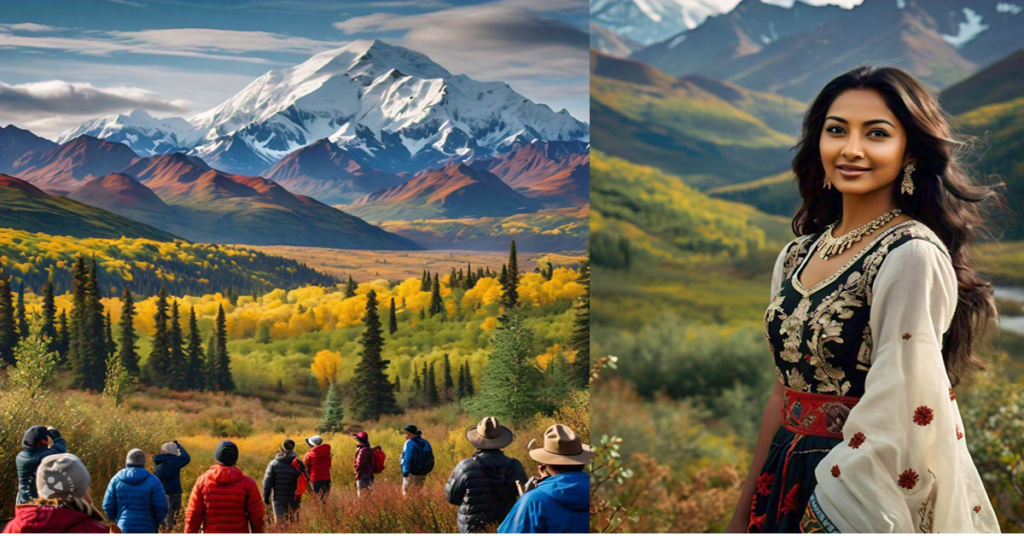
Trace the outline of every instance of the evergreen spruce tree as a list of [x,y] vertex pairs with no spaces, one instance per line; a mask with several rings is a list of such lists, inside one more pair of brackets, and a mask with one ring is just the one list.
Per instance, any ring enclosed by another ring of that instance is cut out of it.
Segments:
[[395,386],[395,391],[396,395],[401,393],[401,380],[400,375],[396,375],[394,384]]
[[42,322],[42,334],[47,342],[49,350],[60,353],[60,342],[56,326],[56,312],[53,283],[51,278],[48,278],[43,287]]
[[424,269],[423,278],[421,284],[421,292],[427,292],[431,291],[432,281],[429,273]]
[[569,363],[562,352],[558,351],[556,355],[548,365],[546,372],[546,379],[547,383],[543,397],[547,398],[554,407],[560,406],[563,401],[567,399],[573,388],[576,388],[575,379],[572,375],[573,372]]
[[181,391],[186,389],[187,361],[183,347],[184,343],[184,339],[180,323],[178,300],[173,300],[171,307],[171,312],[170,325],[168,333],[168,338],[170,353],[168,386],[175,390]]
[[448,286],[452,289],[456,288],[458,281],[458,274],[454,265],[451,269],[449,276],[449,281]]
[[426,318],[426,308],[424,308],[420,310],[420,319],[422,320]]
[[471,373],[471,369],[468,361],[465,366],[465,375],[466,381],[465,392],[465,396],[470,397],[474,396],[475,390]]
[[74,377],[74,384],[79,387],[83,386],[84,376],[82,365],[82,353],[81,342],[87,336],[82,331],[83,316],[86,308],[86,283],[88,272],[84,257],[79,256],[74,264],[72,287],[72,305],[66,326],[68,335],[68,342],[66,356],[66,361],[70,364]]
[[106,378],[106,359],[108,358],[104,319],[105,315],[103,306],[100,300],[100,294],[98,284],[98,272],[94,257],[87,271],[85,290],[85,308],[83,312],[81,332],[84,336],[80,342],[83,370],[83,388],[102,392]]
[[498,281],[502,289],[502,296],[500,302],[504,307],[508,308],[506,304],[507,304],[508,282],[508,273],[506,265],[503,264],[500,274],[498,278]]
[[449,355],[446,353],[444,357],[443,370],[443,398],[447,401],[452,401],[455,394],[455,388],[453,378],[451,372],[451,365]]
[[325,398],[323,405],[323,415],[320,423],[317,429],[318,433],[339,433],[343,431],[343,421],[344,417],[343,404],[339,383],[336,381],[331,383]]
[[149,383],[159,386],[169,386],[171,375],[171,350],[168,330],[167,293],[165,288],[161,287],[157,295],[156,310],[154,317],[155,327],[155,332],[152,342],[152,348],[146,366],[146,376]]
[[427,392],[427,403],[430,405],[435,405],[440,402],[440,398],[437,386],[435,367],[433,363],[428,367]]
[[112,330],[112,322],[110,312],[106,311],[104,323],[105,333],[105,348],[106,352],[104,356],[106,359],[117,353],[117,346],[114,341]]
[[215,386],[215,390],[227,392],[236,390],[230,366],[230,357],[227,351],[226,318],[223,306],[221,305],[218,312],[215,323],[215,351],[216,359],[215,363],[216,367],[213,372],[216,379]]
[[120,322],[120,347],[117,355],[123,369],[129,374],[136,378],[140,374],[139,361],[136,344],[138,337],[134,329],[134,321],[135,309],[132,295],[128,286],[126,284],[122,296],[122,308]]
[[68,362],[67,356],[70,344],[70,330],[68,317],[66,311],[61,310],[60,319],[58,326],[57,333],[58,346],[57,350],[59,355],[58,365],[62,365]]
[[576,306],[575,316],[572,327],[572,332],[566,348],[577,352],[571,367],[571,374],[574,379],[574,385],[578,388],[585,389],[589,387],[591,369],[590,348],[590,269],[589,260],[585,260],[581,263],[579,280],[583,285],[585,290],[580,301]]
[[458,383],[456,391],[456,400],[462,400],[465,396],[465,363],[459,365],[458,379]]
[[214,391],[216,388],[216,377],[215,373],[217,369],[216,342],[216,335],[212,334],[207,345],[206,358],[203,365],[205,390]]
[[389,334],[394,334],[398,330],[396,310],[396,306],[394,297],[392,297],[390,302],[389,323]]
[[508,265],[504,283],[502,303],[508,310],[518,306],[518,280],[519,274],[516,248],[514,239],[511,242]]
[[467,269],[464,288],[467,290],[471,289],[475,286],[474,273],[471,266],[471,262],[467,264]]
[[13,297],[9,278],[0,265],[0,368],[16,365],[15,350],[19,342]]
[[428,385],[430,376],[428,370],[428,365],[425,360],[422,367],[422,385],[421,390],[419,394],[419,399],[422,404],[425,405],[429,403],[429,389]]
[[410,401],[411,402],[415,401],[416,397],[420,395],[422,391],[422,383],[420,377],[419,368],[413,364],[414,375],[413,378],[413,388],[411,392]]
[[187,363],[185,388],[192,390],[199,390],[203,389],[205,385],[204,368],[204,358],[202,346],[201,335],[197,323],[194,307],[190,308],[189,331],[186,353],[186,357]]
[[493,348],[483,375],[480,390],[471,403],[471,410],[478,414],[493,415],[516,426],[526,422],[544,408],[543,402],[537,395],[545,384],[543,374],[532,360],[533,330],[525,325],[523,313],[518,309],[510,309],[504,316],[504,321],[497,329],[492,339]]
[[382,358],[383,341],[376,292],[372,290],[367,295],[366,312],[363,321],[366,328],[360,340],[363,349],[360,353],[361,359],[355,368],[352,410],[354,418],[360,421],[375,420],[385,414],[397,414],[399,410],[394,395],[394,385],[387,379],[386,370],[390,361]]
[[258,323],[256,339],[258,343],[265,344],[269,344],[272,340],[270,326],[268,321],[262,321]]
[[351,275],[349,275],[346,288],[345,294],[345,298],[350,298],[355,296],[356,292],[357,286],[353,279]]
[[444,307],[440,293],[440,286],[439,279],[436,273],[435,274],[433,280],[431,291],[431,300],[429,314],[433,316],[444,311]]
[[23,284],[18,294],[15,312],[17,322],[18,336],[19,340],[29,336],[29,326],[26,314],[24,299],[25,290]]

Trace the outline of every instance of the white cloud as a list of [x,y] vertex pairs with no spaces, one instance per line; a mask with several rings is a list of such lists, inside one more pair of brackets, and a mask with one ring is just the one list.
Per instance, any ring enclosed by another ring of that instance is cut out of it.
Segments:
[[0,30],[8,30],[28,32],[52,32],[64,29],[58,27],[28,22],[30,23],[0,24]]
[[188,109],[188,102],[180,99],[168,100],[154,92],[136,87],[117,87],[99,88],[87,83],[50,80],[50,81],[13,85],[0,82],[0,109],[6,113],[29,112],[47,112],[80,115],[94,115],[135,108],[167,112],[182,112]]

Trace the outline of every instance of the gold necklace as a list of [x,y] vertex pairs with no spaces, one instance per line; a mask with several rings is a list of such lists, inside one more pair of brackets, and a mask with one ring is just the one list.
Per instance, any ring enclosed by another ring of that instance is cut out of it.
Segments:
[[832,238],[832,231],[837,222],[829,225],[825,228],[819,250],[819,256],[826,261],[830,257],[838,255],[848,249],[854,244],[886,224],[901,213],[901,209],[894,208],[862,226],[847,233],[837,238]]

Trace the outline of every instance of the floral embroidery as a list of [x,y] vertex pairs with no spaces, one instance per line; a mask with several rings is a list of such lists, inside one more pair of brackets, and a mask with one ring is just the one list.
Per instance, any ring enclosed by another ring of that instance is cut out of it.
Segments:
[[757,487],[757,493],[763,495],[768,496],[770,492],[773,482],[774,474],[765,473],[758,476]]
[[784,261],[783,274],[783,279],[788,279],[804,258],[812,242],[812,234],[801,238],[797,238],[791,246]]
[[949,389],[949,396],[951,401],[954,401],[956,398],[956,396],[953,388],[951,386]]
[[800,484],[796,483],[790,490],[785,497],[782,508],[782,513],[788,513],[792,511],[796,511],[800,509],[799,500],[799,490]]
[[831,469],[831,472],[832,476],[837,478],[839,477],[841,473],[838,465],[834,465]]
[[910,490],[914,488],[919,480],[919,475],[912,469],[907,469],[899,476],[898,485],[903,488]]
[[851,448],[856,449],[864,443],[865,439],[865,435],[861,432],[857,432],[850,440],[849,445]]
[[936,498],[936,491],[933,489],[932,493],[921,503],[921,507],[917,511],[920,521],[918,528],[918,532],[923,533],[931,533],[934,519],[934,514]]
[[791,389],[797,391],[810,391],[810,386],[804,378],[801,372],[797,368],[792,368],[786,374],[786,380],[785,384]]
[[905,340],[908,340],[913,336],[909,333],[904,333],[902,337],[904,341]]
[[976,505],[973,510],[977,513],[980,512],[981,508],[981,505]]
[[919,406],[915,411],[913,418],[914,422],[920,426],[925,426],[931,423],[935,417],[932,409],[926,406]]
[[956,428],[956,434],[957,440],[961,440],[964,436],[964,435],[959,428],[959,426],[957,423]]
[[857,357],[857,370],[868,371],[871,365],[870,357],[873,345],[873,340],[870,325],[866,325],[862,333],[862,342]]

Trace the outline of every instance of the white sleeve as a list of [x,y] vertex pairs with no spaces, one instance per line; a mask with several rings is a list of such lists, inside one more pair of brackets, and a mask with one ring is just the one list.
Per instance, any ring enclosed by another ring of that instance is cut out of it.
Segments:
[[942,357],[942,337],[952,320],[958,298],[955,270],[943,250],[926,240],[914,239],[893,249],[886,257],[873,284],[869,325],[875,342],[864,394],[850,413],[843,429],[843,442],[836,446],[815,469],[817,484],[812,501],[839,532],[911,533],[920,532],[999,532],[998,523],[963,437],[963,425]]

